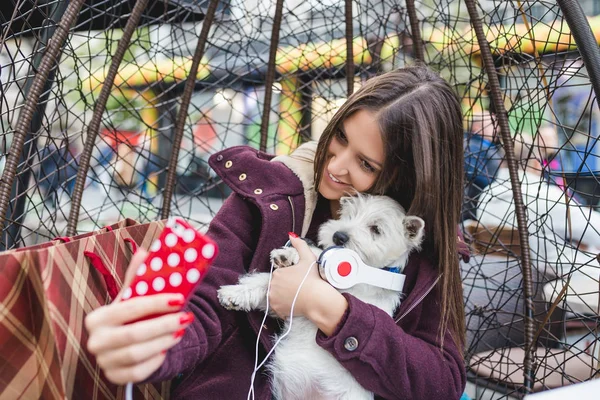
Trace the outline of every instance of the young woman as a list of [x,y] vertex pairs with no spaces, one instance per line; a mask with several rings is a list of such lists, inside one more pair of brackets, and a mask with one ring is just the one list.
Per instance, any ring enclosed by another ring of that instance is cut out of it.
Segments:
[[[184,311],[179,313],[184,299],[175,295],[154,295],[111,304],[92,312],[85,321],[90,334],[88,345],[109,380],[119,383],[174,379],[172,398],[246,399],[255,361],[256,334],[261,327],[263,314],[226,311],[219,303],[215,293],[220,286],[237,283],[239,275],[251,271],[270,271],[269,252],[290,239],[302,256],[299,264],[273,273],[269,304],[282,319],[288,316],[294,296],[314,258],[298,235],[315,240],[320,223],[336,216],[341,196],[352,191],[390,195],[410,213],[426,220],[426,237],[421,251],[412,255],[406,268],[405,299],[393,319],[379,309],[339,292],[320,278],[315,267],[311,269],[295,303],[294,315],[304,315],[321,328],[315,340],[353,374],[361,385],[383,399],[460,399],[466,381],[462,352],[464,340],[464,314],[458,255],[457,229],[461,209],[463,168],[462,119],[459,103],[448,83],[422,65],[387,73],[371,79],[347,100],[326,128],[318,143],[306,143],[289,156],[273,157],[244,146],[226,149],[210,157],[210,165],[234,191],[211,222],[208,233],[218,244],[221,252]],[[268,319],[260,338],[259,363],[273,346],[272,337],[279,327],[276,319]],[[269,377],[259,370],[254,383],[256,399],[271,399]],[[170,313],[150,321],[127,323],[153,313]],[[130,271],[134,271],[146,255],[140,251],[131,262]]]

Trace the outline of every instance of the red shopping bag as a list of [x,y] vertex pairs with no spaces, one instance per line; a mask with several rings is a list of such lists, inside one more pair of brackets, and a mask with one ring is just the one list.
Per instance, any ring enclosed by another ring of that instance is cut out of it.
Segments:
[[[141,224],[129,219],[98,231],[71,238],[57,240],[28,248],[12,250],[0,254],[0,398],[47,399],[124,399],[124,388],[108,382],[97,365],[95,359],[86,349],[88,336],[83,323],[85,316],[94,309],[109,303],[121,287],[126,268],[136,247],[141,246],[148,248],[164,226],[163,221]],[[169,399],[170,381],[159,384],[138,385],[134,393],[135,399]]]

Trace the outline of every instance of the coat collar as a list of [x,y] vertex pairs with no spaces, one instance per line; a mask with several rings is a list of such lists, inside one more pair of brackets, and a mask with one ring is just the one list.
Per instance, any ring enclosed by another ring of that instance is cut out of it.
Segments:
[[266,197],[274,195],[303,195],[303,188],[300,182],[294,179],[294,175],[286,166],[271,162],[274,156],[257,150],[249,146],[233,146],[212,155],[209,159],[209,164],[218,176],[234,191],[245,198],[252,198],[259,202]]
[[312,141],[299,146],[292,154],[276,157],[271,160],[273,162],[280,162],[287,166],[301,181],[304,189],[305,205],[305,210],[301,233],[301,236],[305,236],[309,228],[318,198],[318,194],[314,185],[314,161],[318,142]]
[[[228,148],[212,155],[209,159],[209,164],[214,170],[232,190],[246,198],[251,198],[258,203],[273,195],[295,196],[303,194],[305,201],[305,210],[302,225],[301,235],[304,236],[308,230],[316,205],[318,196],[314,186],[314,160],[317,144],[316,142],[308,142],[298,147],[292,154],[275,157],[248,146],[236,146]],[[300,184],[293,182],[295,177],[300,180]]]

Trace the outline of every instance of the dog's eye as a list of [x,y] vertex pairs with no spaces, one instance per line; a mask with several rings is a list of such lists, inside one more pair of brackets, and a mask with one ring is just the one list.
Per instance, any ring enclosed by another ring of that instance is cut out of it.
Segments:
[[378,235],[380,234],[380,231],[378,227],[379,226],[373,225],[369,227],[371,228],[370,229],[372,233]]

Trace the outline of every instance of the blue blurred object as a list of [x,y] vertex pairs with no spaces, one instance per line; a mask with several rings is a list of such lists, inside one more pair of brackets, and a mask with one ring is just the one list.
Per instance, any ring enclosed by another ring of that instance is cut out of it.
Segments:
[[476,219],[476,212],[478,199],[483,189],[493,181],[502,161],[502,153],[499,146],[483,138],[480,134],[464,133],[464,168],[466,183],[462,214],[461,218],[463,221],[469,219]]
[[471,400],[471,398],[465,393],[464,392],[460,399],[461,400]]
[[499,146],[485,139],[479,135],[466,133],[464,137],[465,165],[465,174],[469,184],[477,185],[478,189],[483,189],[492,182],[500,165],[502,159]]
[[39,156],[40,159],[36,175],[36,180],[44,195],[44,201],[49,204],[56,204],[57,198],[60,189],[64,190],[69,196],[73,193],[77,171],[77,162],[70,147],[66,144],[58,148],[55,144],[50,144],[41,149]]

